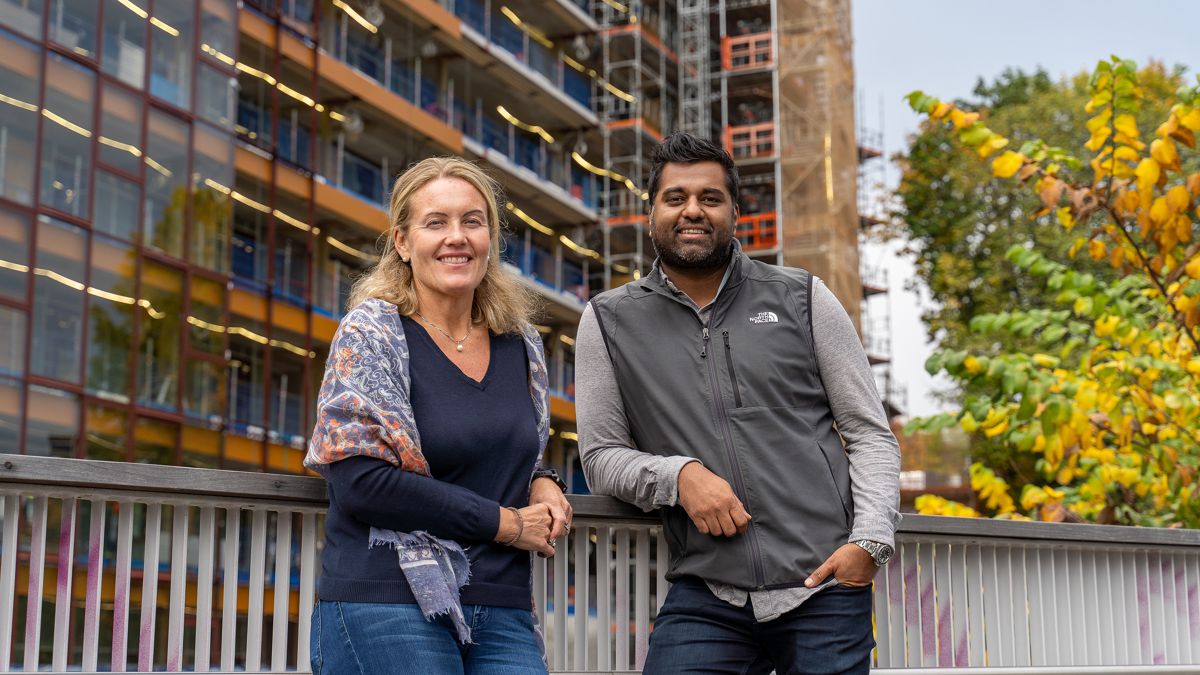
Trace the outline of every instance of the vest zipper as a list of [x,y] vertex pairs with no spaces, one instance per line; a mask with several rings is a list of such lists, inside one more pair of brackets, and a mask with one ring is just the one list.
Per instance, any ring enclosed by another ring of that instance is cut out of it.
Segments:
[[710,339],[709,330],[707,326],[702,326],[702,348],[700,353],[700,357],[704,360],[707,356],[707,348]]
[[728,330],[722,333],[724,342],[726,359],[734,395],[735,408],[742,408],[742,403],[739,387],[732,357]]
[[[721,430],[728,459],[730,463],[735,493],[744,506],[747,500],[743,476],[733,445],[732,434],[729,426],[727,412],[720,390],[715,362],[708,361],[709,380],[712,391],[716,418]],[[755,532],[755,522],[751,520],[744,535],[748,546],[755,579],[755,589],[761,589],[764,585],[764,575],[760,549]],[[708,325],[703,324],[703,333],[706,346],[709,335]]]

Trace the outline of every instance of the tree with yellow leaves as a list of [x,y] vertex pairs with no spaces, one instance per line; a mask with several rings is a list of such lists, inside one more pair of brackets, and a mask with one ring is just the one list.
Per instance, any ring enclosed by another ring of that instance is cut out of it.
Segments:
[[[967,395],[962,411],[912,422],[909,429],[935,429],[954,424],[1003,444],[1011,453],[1032,455],[1038,475],[1014,495],[1000,468],[978,463],[971,467],[971,483],[985,512],[999,517],[1086,521],[1161,526],[1200,526],[1200,512],[1194,495],[1200,463],[1200,243],[1195,235],[1200,219],[1200,157],[1196,152],[1195,132],[1200,130],[1200,86],[1181,87],[1167,116],[1150,137],[1143,137],[1136,119],[1143,97],[1135,63],[1115,57],[1099,63],[1090,80],[1085,158],[1035,140],[1011,150],[1008,139],[988,128],[978,115],[916,91],[908,97],[912,108],[956,132],[958,141],[989,161],[994,177],[1012,180],[1036,194],[1041,208],[1030,217],[1052,215],[1059,226],[1077,234],[1069,253],[1073,259],[1081,251],[1123,273],[1114,283],[1054,261],[1030,247],[1015,245],[1007,254],[1018,272],[1040,279],[1060,309],[1020,309],[972,317],[969,327],[980,334],[1032,337],[1041,348],[1037,353],[939,351],[926,364],[932,374],[943,370],[975,393]],[[916,503],[922,513],[977,515],[971,508],[928,495]]]

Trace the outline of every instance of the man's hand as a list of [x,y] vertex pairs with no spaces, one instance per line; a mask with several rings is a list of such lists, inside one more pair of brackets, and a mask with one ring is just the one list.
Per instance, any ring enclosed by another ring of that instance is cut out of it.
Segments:
[[547,477],[539,477],[531,484],[529,505],[543,504],[548,505],[552,521],[550,540],[556,540],[568,532],[573,514],[572,507],[563,492],[555,481]]
[[811,588],[817,587],[832,575],[842,585],[853,587],[864,587],[871,583],[877,571],[878,567],[870,554],[856,544],[849,543],[840,547],[805,580],[805,586]]
[[678,502],[685,510],[701,534],[731,537],[745,530],[751,518],[727,481],[714,474],[699,462],[688,462],[680,471],[678,477]]

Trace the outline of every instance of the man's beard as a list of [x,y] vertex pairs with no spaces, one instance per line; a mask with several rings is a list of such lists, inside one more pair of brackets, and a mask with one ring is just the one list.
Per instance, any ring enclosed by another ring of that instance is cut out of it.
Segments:
[[708,228],[713,230],[715,239],[712,247],[707,250],[691,250],[686,253],[674,247],[675,226],[661,228],[654,222],[653,211],[650,215],[650,232],[651,240],[657,255],[662,263],[671,268],[678,269],[707,270],[723,267],[730,261],[733,252],[732,236],[722,239],[716,229],[708,223]]

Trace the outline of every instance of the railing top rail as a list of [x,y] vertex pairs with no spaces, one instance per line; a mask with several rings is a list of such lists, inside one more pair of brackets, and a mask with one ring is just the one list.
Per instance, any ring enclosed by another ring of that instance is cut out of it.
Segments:
[[322,478],[134,463],[17,455],[0,455],[0,487],[5,483],[34,484],[51,487],[73,487],[171,494],[186,496],[200,496],[296,502],[306,505],[327,503],[326,483]]
[[[298,506],[323,506],[327,501],[326,485],[322,478],[119,462],[16,455],[0,455],[0,484],[22,484],[56,488],[85,488],[169,495],[294,503]],[[1071,544],[1109,544],[1180,547],[1200,547],[1200,530],[1130,527],[1126,526],[1012,521],[915,515],[905,515],[899,530],[900,535],[921,535],[933,537],[1043,541]],[[569,495],[577,520],[646,525],[658,522],[658,516],[609,497],[592,495]]]

